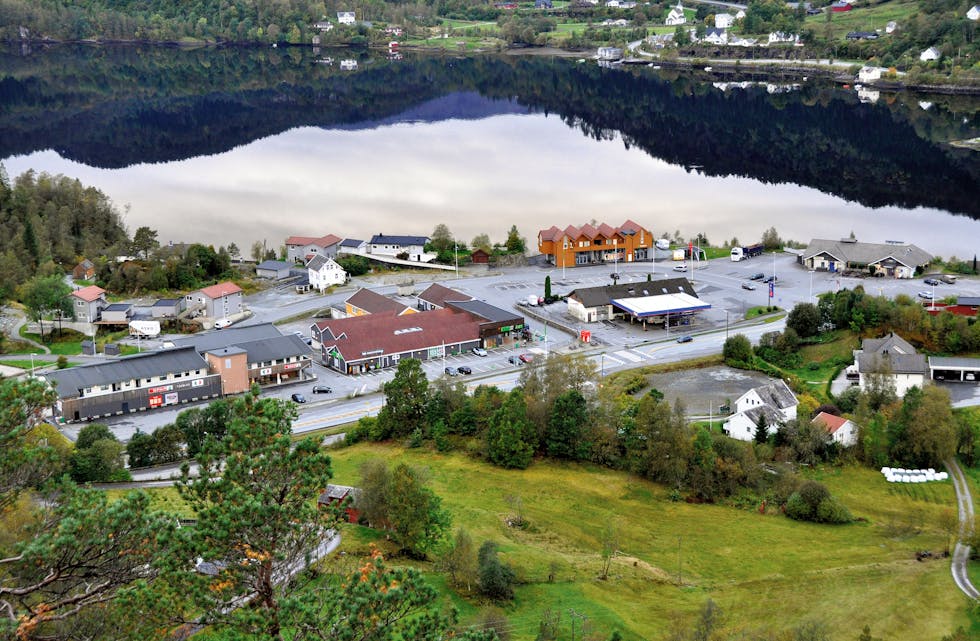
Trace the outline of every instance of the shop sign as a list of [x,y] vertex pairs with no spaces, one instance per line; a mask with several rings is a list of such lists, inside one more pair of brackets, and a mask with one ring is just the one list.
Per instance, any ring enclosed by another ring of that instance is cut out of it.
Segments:
[[260,372],[260,376],[268,376],[272,374],[272,368],[261,368],[259,374]]

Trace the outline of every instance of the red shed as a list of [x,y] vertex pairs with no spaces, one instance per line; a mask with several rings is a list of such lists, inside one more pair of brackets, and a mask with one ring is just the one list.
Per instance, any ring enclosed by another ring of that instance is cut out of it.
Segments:
[[489,264],[489,254],[485,251],[478,248],[471,252],[471,259],[473,264]]
[[334,485],[330,484],[318,498],[318,506],[328,506],[346,502],[345,512],[349,523],[357,523],[359,518],[359,512],[354,505],[359,489],[350,486]]

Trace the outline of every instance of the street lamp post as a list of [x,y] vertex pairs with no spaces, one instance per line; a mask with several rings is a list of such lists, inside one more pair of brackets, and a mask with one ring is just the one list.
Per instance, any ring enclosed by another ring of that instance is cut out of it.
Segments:
[[615,273],[618,274],[618,239],[614,237],[614,259]]
[[727,310],[724,310],[726,315],[726,341],[728,340],[729,336],[729,310],[725,309]]
[[31,378],[35,378],[35,372],[34,357],[37,353],[31,353]]
[[604,358],[605,354],[604,352],[600,354],[600,378],[604,378]]
[[809,293],[808,302],[812,301],[813,295],[813,280],[814,270],[809,271],[810,277]]

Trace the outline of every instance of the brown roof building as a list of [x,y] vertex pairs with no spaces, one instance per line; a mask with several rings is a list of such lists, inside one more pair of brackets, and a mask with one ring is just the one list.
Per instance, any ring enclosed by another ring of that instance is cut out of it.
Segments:
[[397,301],[368,289],[361,288],[345,301],[345,313],[349,317],[386,313],[405,314],[415,313],[414,309]]
[[548,257],[549,261],[557,267],[572,267],[582,265],[591,265],[617,261],[626,263],[651,259],[655,240],[651,232],[632,220],[626,220],[623,224],[615,228],[605,223],[594,226],[588,223],[579,227],[570,225],[563,229],[554,226],[538,232],[538,247],[540,252]]
[[460,353],[481,345],[481,320],[469,314],[448,309],[441,309],[402,316],[393,311],[343,319],[319,321],[311,326],[311,337],[321,344],[321,358],[324,365],[346,374],[358,374],[373,370],[394,367],[403,358],[427,360]]

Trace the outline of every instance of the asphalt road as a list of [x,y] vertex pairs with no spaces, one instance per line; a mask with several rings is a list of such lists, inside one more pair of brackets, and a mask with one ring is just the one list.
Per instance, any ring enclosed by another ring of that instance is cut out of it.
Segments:
[[[796,263],[795,255],[782,252],[733,263],[728,257],[705,262],[690,272],[677,272],[673,260],[568,268],[529,266],[489,271],[477,268],[455,274],[414,273],[355,279],[350,286],[330,295],[297,294],[289,287],[275,287],[248,297],[246,303],[254,315],[242,324],[279,321],[282,332],[298,331],[308,337],[313,312],[342,304],[359,286],[366,286],[414,306],[414,297],[396,297],[397,283],[417,279],[411,289],[417,294],[437,278],[441,283],[499,307],[538,314],[548,321],[528,320],[536,339],[530,345],[492,350],[486,358],[468,354],[427,361],[422,366],[430,380],[442,375],[445,367],[471,366],[470,384],[485,383],[511,389],[517,380],[520,368],[508,362],[508,358],[531,350],[568,352],[576,338],[554,327],[560,323],[576,331],[588,329],[598,345],[584,352],[603,373],[653,363],[673,361],[720,352],[727,324],[730,333],[743,332],[755,341],[762,333],[782,329],[782,322],[747,328],[739,321],[750,307],[768,304],[768,287],[757,283],[752,291],[741,287],[754,273],[777,274],[773,303],[785,310],[804,300],[814,301],[819,293],[862,285],[869,293],[893,297],[900,292],[915,297],[918,292],[930,289],[919,280],[867,279],[846,278],[825,272],[808,272]],[[615,273],[620,283],[642,283],[680,276],[690,277],[699,296],[713,307],[700,315],[695,326],[665,330],[620,322],[582,323],[570,316],[564,303],[530,309],[516,305],[530,295],[543,296],[545,276],[551,276],[553,294],[566,294],[577,288],[611,284]],[[394,374],[393,369],[356,376],[341,375],[318,364],[314,353],[313,380],[265,390],[264,395],[287,399],[295,392],[301,392],[310,402],[301,406],[297,429],[312,430],[353,421],[379,412],[381,400],[377,393]],[[122,440],[128,440],[137,429],[148,432],[173,421],[189,405],[173,409],[133,414],[105,421]],[[962,279],[955,285],[936,286],[936,295],[980,295],[980,279]],[[959,386],[955,401],[964,404],[980,402],[980,386]],[[334,391],[331,395],[312,395],[313,383],[329,385]],[[75,438],[82,423],[63,427],[68,438]],[[682,345],[674,342],[680,334],[692,334],[694,341]]]

